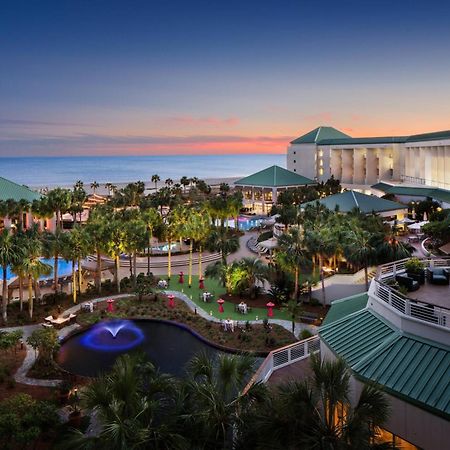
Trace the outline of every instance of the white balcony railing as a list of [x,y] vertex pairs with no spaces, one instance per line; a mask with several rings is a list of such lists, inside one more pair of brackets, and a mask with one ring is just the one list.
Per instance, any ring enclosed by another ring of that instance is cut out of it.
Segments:
[[255,383],[261,382],[265,383],[269,379],[273,372],[281,368],[310,357],[311,355],[320,351],[320,340],[319,336],[313,336],[313,337],[303,340],[270,352],[256,372],[243,391],[245,392]]
[[[377,276],[373,283],[373,292],[379,299],[388,304],[398,312],[402,314],[424,322],[435,324],[445,328],[450,329],[450,309],[436,305],[417,299],[410,299],[392,287],[385,283],[388,279],[394,279],[397,274],[405,273],[405,264],[409,259],[405,259],[379,266]],[[420,259],[426,268],[441,267],[450,267],[450,258],[441,258],[437,259],[427,258]]]

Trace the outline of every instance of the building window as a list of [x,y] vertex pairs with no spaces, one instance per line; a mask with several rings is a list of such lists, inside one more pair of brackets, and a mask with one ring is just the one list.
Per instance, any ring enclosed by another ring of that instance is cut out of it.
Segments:
[[293,153],[295,156],[296,152],[296,151],[294,151]]
[[294,163],[296,163],[296,160],[293,160]]
[[296,172],[296,169],[294,167],[293,171]]
[[322,176],[324,172],[323,168],[320,168],[319,171],[319,175],[321,175]]

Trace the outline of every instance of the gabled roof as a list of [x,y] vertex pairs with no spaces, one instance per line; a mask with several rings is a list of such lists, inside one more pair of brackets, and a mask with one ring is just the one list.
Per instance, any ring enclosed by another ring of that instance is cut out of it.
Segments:
[[346,213],[350,212],[356,208],[363,214],[369,214],[373,212],[377,213],[401,209],[405,209],[407,207],[399,203],[384,199],[372,195],[368,195],[351,190],[332,195],[319,200],[312,201],[301,205],[302,209],[308,205],[313,205],[317,202],[323,205],[328,209],[333,211],[338,210],[341,212]]
[[316,184],[315,181],[290,171],[275,165],[234,182],[235,185],[248,186],[274,187],[295,186],[301,186],[305,185]]
[[368,299],[367,293],[363,293],[340,299],[332,302],[331,307],[326,316],[323,322],[323,325],[327,325],[348,315],[363,309],[366,307]]
[[319,141],[317,145],[344,145],[351,144],[349,145],[366,144],[381,144],[404,143],[407,141],[408,137],[406,136],[393,136],[389,137],[358,137],[354,138],[332,139],[324,139]]
[[291,144],[295,144],[316,143],[320,141],[325,139],[329,139],[350,138],[350,136],[332,127],[321,126],[307,133],[292,141],[291,140]]
[[445,189],[430,187],[417,187],[413,186],[393,185],[387,183],[381,182],[371,186],[371,187],[389,194],[398,195],[402,195],[424,197],[429,197],[439,201],[450,203],[450,191]]
[[23,185],[20,185],[12,181],[6,179],[0,176],[0,200],[6,201],[7,200],[13,200],[15,201],[26,200],[30,202],[41,198],[41,194],[34,191]]
[[324,343],[338,356],[342,357],[350,367],[358,378],[377,383],[386,391],[407,401],[446,418],[450,418],[450,347],[426,340],[413,335],[405,334],[388,323],[376,313],[369,309],[364,309],[321,327],[319,334]]

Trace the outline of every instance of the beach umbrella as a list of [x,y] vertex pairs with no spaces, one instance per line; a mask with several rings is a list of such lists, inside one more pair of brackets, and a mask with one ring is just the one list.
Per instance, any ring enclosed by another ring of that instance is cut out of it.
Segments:
[[179,274],[179,284],[183,284],[184,282],[184,274],[182,270]]
[[219,313],[223,313],[224,311],[223,305],[225,301],[221,298],[217,300],[217,302],[219,305]]
[[175,307],[174,296],[173,294],[169,294],[168,297],[169,302],[168,303],[168,307],[173,309]]
[[204,285],[204,280],[205,279],[201,278],[199,280],[199,289],[203,289],[202,290],[205,288]]
[[109,299],[105,302],[107,303],[107,308],[108,312],[114,312],[114,299]]
[[274,313],[273,315],[273,308],[275,305],[274,303],[270,302],[269,301],[266,305],[266,306],[268,309],[267,316],[269,317],[273,317]]

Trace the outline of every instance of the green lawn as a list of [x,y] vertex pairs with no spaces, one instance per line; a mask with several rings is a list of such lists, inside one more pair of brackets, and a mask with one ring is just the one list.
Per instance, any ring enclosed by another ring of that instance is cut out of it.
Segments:
[[[251,312],[245,315],[234,311],[234,304],[226,301],[227,297],[225,288],[217,280],[209,278],[205,279],[205,289],[214,295],[214,300],[210,303],[204,303],[200,296],[203,291],[199,289],[198,276],[193,276],[193,282],[191,288],[188,288],[186,276],[184,284],[178,284],[178,276],[172,276],[169,289],[184,292],[199,308],[204,310],[208,313],[212,312],[212,316],[218,318],[225,319],[229,317],[233,320],[243,321],[248,320],[261,320],[267,317],[267,308],[252,308]],[[285,311],[274,309],[274,316],[270,319],[281,319],[290,320],[289,314]],[[219,305],[215,302],[220,298],[225,299],[224,308],[224,313],[218,313]],[[247,304],[251,307],[251,300],[245,300]],[[160,277],[166,279],[168,277]]]

